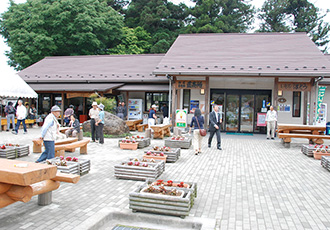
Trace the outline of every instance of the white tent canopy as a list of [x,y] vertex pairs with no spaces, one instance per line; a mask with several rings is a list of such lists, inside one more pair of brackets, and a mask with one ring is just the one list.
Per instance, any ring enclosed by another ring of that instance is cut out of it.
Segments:
[[4,75],[0,75],[1,82],[0,97],[13,97],[32,98],[37,98],[38,96],[36,92],[17,74],[6,74]]

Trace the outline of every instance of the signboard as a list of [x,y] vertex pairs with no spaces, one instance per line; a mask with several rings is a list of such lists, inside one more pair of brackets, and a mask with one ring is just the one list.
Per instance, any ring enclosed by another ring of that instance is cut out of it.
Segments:
[[266,117],[267,113],[257,113],[257,126],[266,126]]
[[176,127],[185,128],[187,127],[187,109],[181,110],[183,109],[177,109],[176,112],[176,120],[175,118]]
[[302,83],[296,82],[279,82],[278,84],[278,88],[279,90],[288,91],[310,91],[311,89],[311,87],[310,83],[305,83],[307,82]]
[[328,86],[319,86],[318,89],[317,107],[316,114],[316,121],[320,120],[319,119],[320,112],[321,108],[321,104],[322,104],[325,93],[325,91],[327,87]]
[[197,81],[183,80],[179,80],[177,81],[176,82],[176,89],[205,89],[206,87],[206,82],[204,81]]
[[194,113],[195,109],[198,108],[199,108],[199,100],[191,100],[190,103],[190,113]]

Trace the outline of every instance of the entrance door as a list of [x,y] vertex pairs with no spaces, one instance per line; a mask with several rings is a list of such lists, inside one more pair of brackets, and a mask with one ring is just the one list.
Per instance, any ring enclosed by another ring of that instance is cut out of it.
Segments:
[[240,126],[240,131],[243,132],[253,132],[254,113],[254,95],[244,94],[242,95],[241,96],[241,107]]
[[237,95],[227,94],[226,101],[226,131],[238,132],[239,130],[239,99],[240,99],[239,95]]

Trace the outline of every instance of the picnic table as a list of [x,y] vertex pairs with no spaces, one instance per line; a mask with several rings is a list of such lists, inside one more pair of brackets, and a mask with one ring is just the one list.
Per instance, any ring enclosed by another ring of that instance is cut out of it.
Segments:
[[51,191],[56,190],[60,185],[60,181],[72,183],[77,183],[81,177],[77,175],[65,174],[57,172],[57,167],[53,165],[42,164],[23,161],[0,159],[0,208],[5,207],[17,201],[21,201],[25,203],[29,201],[33,195],[39,195],[39,205],[46,205],[51,203]]
[[163,139],[165,135],[166,136],[170,136],[170,127],[173,125],[169,124],[165,125],[161,124],[159,125],[154,125],[149,127],[153,130],[154,130],[154,134],[153,138],[155,139],[160,138],[158,139]]
[[[1,130],[3,131],[7,129],[7,120],[6,118],[2,118],[1,121]],[[34,119],[25,119],[25,124],[27,125],[26,127],[28,128],[28,125],[32,125],[37,121]],[[15,117],[15,122],[14,126],[15,126],[16,123],[17,125],[17,120]],[[21,123],[21,127],[23,126]],[[14,127],[12,127],[14,128],[16,127]]]
[[326,129],[326,127],[322,126],[306,125],[288,124],[278,124],[277,133],[278,131],[278,137],[281,138],[285,145],[286,143],[290,144],[291,142],[291,138],[304,138],[308,139],[310,143],[322,144],[324,143],[323,139],[330,139],[330,136],[324,135],[324,133]]
[[130,131],[136,131],[137,127],[137,125],[141,123],[142,122],[144,121],[141,119],[137,120],[128,120],[126,121],[126,125],[128,126]]

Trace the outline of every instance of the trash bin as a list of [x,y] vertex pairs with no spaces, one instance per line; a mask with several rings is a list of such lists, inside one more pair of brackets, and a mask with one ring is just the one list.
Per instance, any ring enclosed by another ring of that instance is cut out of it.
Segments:
[[326,135],[330,135],[330,122],[327,122],[326,125]]

